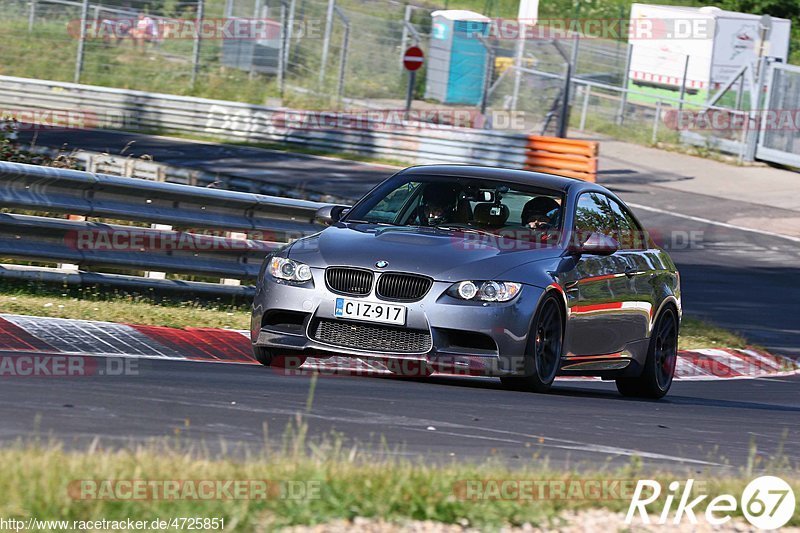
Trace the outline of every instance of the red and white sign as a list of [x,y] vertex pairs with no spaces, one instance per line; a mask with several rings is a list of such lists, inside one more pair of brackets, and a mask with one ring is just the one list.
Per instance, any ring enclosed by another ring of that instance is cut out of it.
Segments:
[[403,64],[406,69],[410,71],[416,71],[424,64],[424,53],[418,46],[413,46],[407,49],[403,57]]

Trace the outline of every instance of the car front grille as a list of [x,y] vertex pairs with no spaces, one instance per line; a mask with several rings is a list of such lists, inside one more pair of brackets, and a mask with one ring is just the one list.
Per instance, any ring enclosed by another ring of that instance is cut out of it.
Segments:
[[351,268],[334,267],[326,269],[326,281],[328,288],[334,292],[350,295],[361,296],[369,294],[372,288],[373,278],[373,274],[371,271]]
[[415,301],[421,299],[428,291],[432,284],[432,280],[426,277],[415,275],[396,273],[384,273],[378,279],[376,290],[377,295],[382,298],[390,300],[403,301]]
[[312,328],[312,335],[314,339],[328,344],[355,349],[395,353],[425,353],[431,350],[432,344],[431,336],[428,331],[363,324],[335,320],[319,319]]

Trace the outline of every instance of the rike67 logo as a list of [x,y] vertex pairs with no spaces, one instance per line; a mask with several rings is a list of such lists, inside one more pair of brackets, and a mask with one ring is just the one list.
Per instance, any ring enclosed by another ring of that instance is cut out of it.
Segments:
[[[682,485],[678,480],[669,483],[664,499],[662,511],[655,523],[664,525],[669,523],[672,513],[672,524],[679,524],[685,519],[692,524],[698,523],[696,514],[700,514],[704,506],[704,517],[709,524],[718,526],[731,520],[731,515],[739,508],[746,519],[757,528],[765,530],[774,530],[783,526],[793,517],[796,502],[794,491],[788,483],[779,477],[771,476],[762,476],[751,481],[744,489],[739,500],[732,494],[721,494],[708,501],[708,494],[701,494],[695,497],[692,491],[695,480],[689,479]],[[631,524],[635,519],[637,512],[643,524],[650,524],[648,506],[657,502],[662,495],[662,486],[657,480],[638,480],[626,517],[626,523]]]

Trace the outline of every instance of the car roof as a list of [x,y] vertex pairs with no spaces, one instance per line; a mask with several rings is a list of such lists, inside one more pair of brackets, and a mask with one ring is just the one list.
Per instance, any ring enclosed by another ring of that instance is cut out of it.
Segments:
[[410,167],[398,173],[404,175],[447,176],[504,181],[536,186],[566,192],[571,189],[576,188],[583,190],[590,190],[607,192],[605,188],[595,184],[578,179],[539,172],[475,165],[423,165]]

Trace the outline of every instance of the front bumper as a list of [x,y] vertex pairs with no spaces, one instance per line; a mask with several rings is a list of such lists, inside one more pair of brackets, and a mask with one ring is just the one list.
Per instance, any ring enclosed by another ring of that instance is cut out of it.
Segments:
[[[396,352],[388,350],[359,349],[353,346],[334,345],[314,338],[315,326],[319,320],[334,320],[335,299],[342,296],[332,292],[326,286],[324,269],[312,269],[313,283],[298,285],[277,280],[266,274],[262,280],[255,296],[251,326],[251,339],[254,345],[271,348],[279,355],[282,349],[293,355],[300,353],[317,356],[353,356],[365,358],[414,360],[478,369],[481,375],[503,375],[518,374],[522,369],[532,317],[545,290],[526,284],[516,299],[506,303],[465,302],[444,294],[452,282],[434,282],[427,294],[420,301],[399,303],[407,308],[406,328],[430,334],[430,350],[417,352]],[[290,326],[269,323],[264,316],[275,316],[276,313],[288,313],[303,322]],[[362,298],[371,301],[383,301],[371,294]],[[356,326],[360,324],[374,326],[374,323],[347,321]]]

